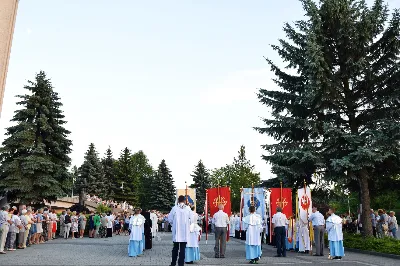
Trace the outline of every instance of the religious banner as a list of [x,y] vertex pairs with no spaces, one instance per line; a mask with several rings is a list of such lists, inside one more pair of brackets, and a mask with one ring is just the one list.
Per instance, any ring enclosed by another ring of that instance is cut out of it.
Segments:
[[231,195],[230,188],[228,187],[221,187],[217,188],[211,188],[207,190],[208,196],[208,202],[210,215],[212,216],[218,211],[218,207],[219,203],[224,205],[224,209],[223,211],[228,214],[229,218],[231,215]]
[[260,215],[261,216],[263,220],[266,213],[265,194],[264,188],[244,188],[242,193],[243,199],[243,213],[244,217],[250,214],[249,210],[250,206],[254,205],[256,209],[256,213]]
[[306,187],[306,193],[304,188],[298,189],[298,197],[299,217],[304,223],[307,223],[308,219],[308,215],[312,213],[312,206],[311,193],[310,188]]
[[196,189],[192,188],[186,188],[184,189],[176,189],[176,205],[178,202],[178,198],[181,194],[182,195],[186,197],[186,204],[192,206],[196,206]]
[[270,191],[271,191],[270,196],[270,215],[271,219],[272,217],[276,212],[276,208],[278,207],[282,207],[282,211],[286,216],[288,218],[293,215],[292,214],[292,192],[291,188],[271,188]]

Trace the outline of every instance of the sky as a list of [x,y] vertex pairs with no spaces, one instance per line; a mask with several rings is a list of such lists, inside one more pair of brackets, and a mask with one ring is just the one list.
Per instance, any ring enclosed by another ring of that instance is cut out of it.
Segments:
[[[268,108],[259,103],[256,94],[258,88],[277,89],[272,80],[273,76],[263,56],[270,58],[282,67],[282,61],[270,46],[285,37],[282,28],[285,22],[292,22],[303,18],[303,11],[299,0],[268,1],[264,0],[205,0],[199,1],[177,0],[84,0],[20,0],[8,72],[3,109],[0,120],[0,142],[4,140],[5,128],[11,126],[10,120],[17,108],[15,95],[24,94],[23,86],[41,70],[46,72],[60,96],[67,122],[66,128],[72,132],[70,138],[73,142],[72,165],[81,166],[89,143],[94,143],[100,155],[110,146],[116,159],[126,146],[134,152],[142,149],[155,169],[164,158],[172,173],[177,188],[184,188],[185,182],[192,183],[191,174],[200,158],[208,169],[221,167],[232,162],[241,145],[245,145],[247,157],[264,180],[273,177],[269,166],[261,157],[264,152],[260,146],[274,141],[270,138],[256,132],[253,127],[264,126],[259,117],[269,117]],[[390,8],[400,8],[400,0],[388,0]]]

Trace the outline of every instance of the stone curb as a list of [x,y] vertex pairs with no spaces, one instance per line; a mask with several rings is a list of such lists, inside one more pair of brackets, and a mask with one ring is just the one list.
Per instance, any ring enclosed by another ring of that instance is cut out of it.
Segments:
[[400,260],[400,255],[391,254],[383,253],[372,251],[357,249],[352,248],[348,248],[344,247],[346,254],[346,251],[357,253],[370,255],[384,257],[389,258],[396,259]]

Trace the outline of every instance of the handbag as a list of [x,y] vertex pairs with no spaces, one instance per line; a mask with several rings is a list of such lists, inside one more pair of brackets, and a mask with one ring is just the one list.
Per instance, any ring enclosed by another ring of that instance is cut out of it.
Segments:
[[388,231],[388,225],[387,224],[383,224],[382,227],[384,231]]

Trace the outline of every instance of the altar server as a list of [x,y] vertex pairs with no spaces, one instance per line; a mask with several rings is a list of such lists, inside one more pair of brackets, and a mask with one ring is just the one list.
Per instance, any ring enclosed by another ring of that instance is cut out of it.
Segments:
[[[194,218],[193,217],[191,211],[189,207],[185,205],[185,196],[182,195],[178,197],[178,205],[174,206],[168,216],[168,220],[172,225],[172,229],[173,245],[171,266],[175,266],[178,260],[178,266],[184,266],[185,256],[185,248],[190,236],[190,225]],[[179,260],[178,257],[178,252],[179,254]]]
[[141,209],[137,208],[135,210],[135,214],[131,216],[129,223],[130,235],[130,237],[128,249],[128,255],[131,257],[135,257],[139,255],[143,254],[143,245],[144,247],[143,238],[143,230],[142,228],[145,222],[145,220],[141,214],[140,216],[140,210]]
[[326,231],[328,232],[328,236],[330,252],[330,256],[334,259],[340,260],[344,255],[343,237],[342,226],[342,219],[338,216],[334,214],[335,210],[334,208],[330,208],[329,213],[330,215],[326,221]]
[[251,264],[256,264],[260,257],[262,253],[261,248],[261,237],[260,235],[263,229],[262,224],[262,217],[255,213],[255,206],[250,206],[249,210],[250,214],[243,218],[243,224],[246,231],[246,259],[249,260]]
[[185,263],[188,264],[193,264],[194,261],[199,261],[200,259],[199,242],[202,228],[197,224],[198,216],[199,215],[195,212],[195,208],[193,205],[191,209],[191,214],[193,218],[193,220],[191,220],[190,229],[190,233],[185,250]]

